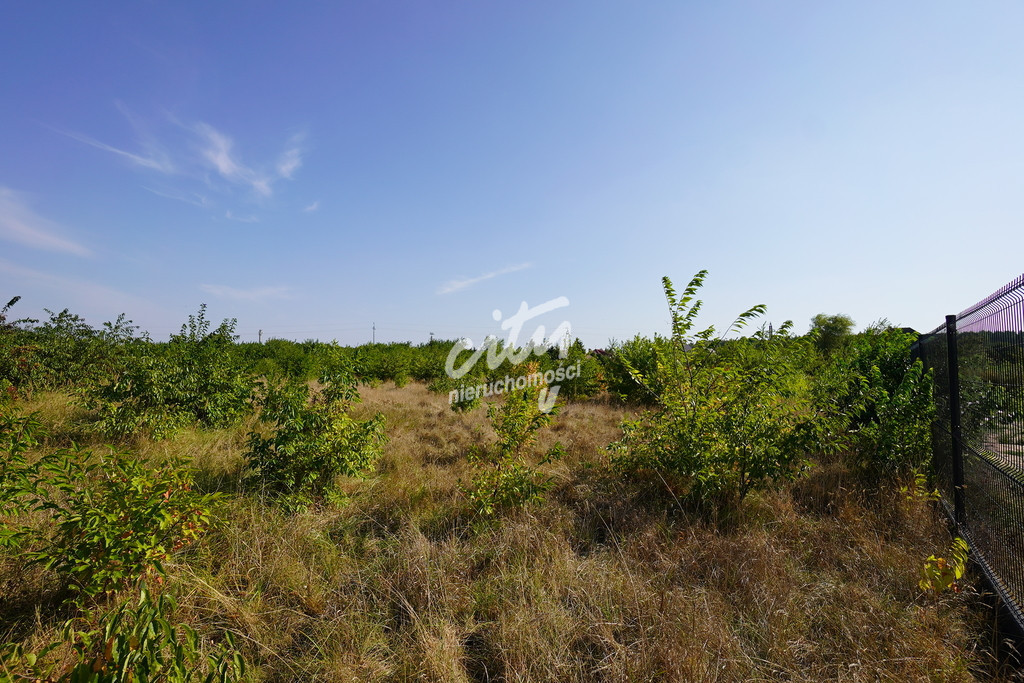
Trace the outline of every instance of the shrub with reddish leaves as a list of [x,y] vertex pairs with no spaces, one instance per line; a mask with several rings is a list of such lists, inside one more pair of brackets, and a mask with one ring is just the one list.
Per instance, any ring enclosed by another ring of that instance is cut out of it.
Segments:
[[56,571],[72,589],[87,597],[132,586],[144,577],[164,574],[163,562],[173,553],[195,541],[211,524],[211,509],[216,495],[193,492],[191,474],[180,461],[171,460],[158,465],[130,454],[115,452],[103,455],[76,448],[46,454],[20,476],[16,493],[25,509],[50,514],[54,532],[45,536],[26,526],[7,536],[7,543],[22,546],[29,561]]

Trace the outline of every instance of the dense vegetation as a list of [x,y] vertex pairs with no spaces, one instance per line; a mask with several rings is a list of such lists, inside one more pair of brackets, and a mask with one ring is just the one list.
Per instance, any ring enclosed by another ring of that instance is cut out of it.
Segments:
[[[479,364],[457,381],[444,372],[454,341],[345,347],[316,341],[239,344],[230,319],[212,329],[203,307],[165,343],[140,335],[123,317],[96,329],[65,309],[44,322],[10,319],[16,299],[0,312],[0,629],[2,675],[17,680],[407,680],[630,680],[774,677],[811,680],[827,677],[969,679],[994,672],[977,643],[972,594],[939,591],[962,576],[961,560],[936,558],[949,543],[927,482],[932,379],[910,355],[914,335],[880,324],[854,335],[842,316],[818,316],[809,335],[794,335],[790,324],[735,336],[765,311],[752,307],[723,335],[696,327],[702,271],[680,293],[663,281],[673,322],[669,336],[634,339],[589,353],[580,342],[523,351],[524,363]],[[575,365],[580,372],[563,382],[554,411],[539,408],[545,387],[533,386],[449,404],[449,391]]]

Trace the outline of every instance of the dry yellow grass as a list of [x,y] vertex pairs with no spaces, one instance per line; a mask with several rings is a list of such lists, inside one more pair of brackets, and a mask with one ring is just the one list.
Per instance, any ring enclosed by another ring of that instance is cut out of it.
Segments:
[[[608,474],[604,445],[617,438],[625,408],[600,400],[566,406],[537,444],[538,453],[561,439],[567,457],[546,467],[557,483],[543,503],[488,522],[472,517],[457,487],[472,474],[464,456],[472,446],[492,438],[483,408],[465,415],[450,412],[446,399],[414,383],[400,389],[389,384],[363,389],[359,415],[384,412],[390,441],[373,476],[343,481],[346,503],[289,517],[252,495],[233,495],[224,502],[221,525],[168,567],[181,594],[179,617],[210,635],[227,628],[236,632],[257,679],[279,681],[512,681],[971,680],[1003,677],[985,647],[986,614],[975,594],[923,596],[916,585],[923,558],[949,544],[941,518],[927,504],[907,502],[898,492],[864,493],[838,463],[823,465],[802,482],[749,496],[739,518],[720,526],[684,510],[670,500]],[[189,453],[208,486],[229,490],[243,463],[244,428],[201,433],[188,431],[167,442],[139,444],[144,453]],[[35,576],[22,597],[42,601],[46,596],[45,577]],[[37,638],[49,628],[43,619],[22,638]],[[7,563],[0,568],[9,587],[18,570]]]

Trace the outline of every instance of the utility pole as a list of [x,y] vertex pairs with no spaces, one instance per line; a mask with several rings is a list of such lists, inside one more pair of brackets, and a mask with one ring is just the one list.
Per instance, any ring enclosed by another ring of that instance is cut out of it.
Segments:
[[434,333],[432,332],[430,332],[430,342],[432,343],[434,339]]
[[262,332],[261,328],[258,332],[258,340],[261,345],[262,343]]
[[376,344],[375,343],[375,323],[374,321],[372,328],[373,331],[372,336],[372,343]]

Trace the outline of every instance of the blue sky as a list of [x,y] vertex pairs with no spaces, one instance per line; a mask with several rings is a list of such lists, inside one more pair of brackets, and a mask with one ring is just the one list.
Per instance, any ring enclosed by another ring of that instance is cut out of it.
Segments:
[[765,303],[772,323],[793,319],[801,332],[815,313],[847,313],[861,327],[882,318],[925,331],[1024,272],[1024,74],[1023,9],[1018,3],[797,3],[587,2],[112,3],[6,3],[0,43],[0,299],[23,296],[14,312],[24,316],[67,307],[96,325],[123,312],[160,340],[206,301],[212,318],[236,317],[242,339],[277,337],[368,342],[374,322],[378,341],[501,334],[492,314],[565,296],[571,304],[539,320],[550,329],[565,319],[589,346],[668,329],[660,278],[668,274],[680,288],[699,269],[708,269],[703,322],[721,327],[752,304]]

